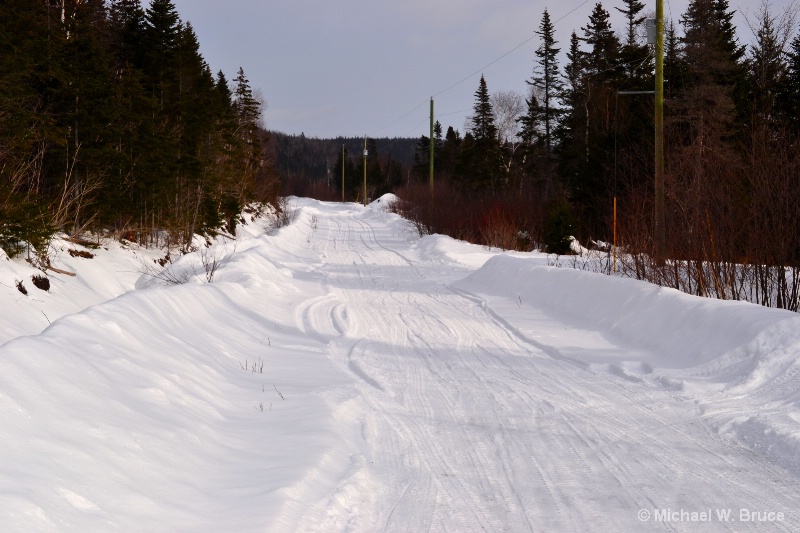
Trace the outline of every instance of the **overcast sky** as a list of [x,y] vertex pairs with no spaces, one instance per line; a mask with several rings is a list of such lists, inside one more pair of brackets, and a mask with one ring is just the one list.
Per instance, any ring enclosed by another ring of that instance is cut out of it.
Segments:
[[[434,96],[436,117],[446,129],[450,124],[463,133],[466,115],[470,115],[481,72],[485,75],[489,91],[527,91],[525,81],[530,78],[539,41],[535,34],[545,7],[556,22],[556,38],[564,53],[573,29],[580,35],[597,0],[173,0],[183,20],[191,23],[199,37],[201,52],[215,73],[221,69],[230,81],[241,65],[255,90],[260,90],[267,103],[264,120],[268,129],[315,137],[355,136],[388,137],[415,137],[428,132],[429,97]],[[752,19],[762,0],[730,0],[730,6],[738,11],[736,20],[740,41],[749,42],[753,36],[740,14],[749,13]],[[665,0],[665,16],[678,20],[690,0]],[[612,14],[613,26],[621,33],[624,26],[622,16],[612,8],[623,5],[621,0],[607,0],[603,4]],[[792,0],[771,0],[776,11]],[[645,0],[647,13],[655,12],[655,0]],[[531,37],[535,38],[511,52]]]

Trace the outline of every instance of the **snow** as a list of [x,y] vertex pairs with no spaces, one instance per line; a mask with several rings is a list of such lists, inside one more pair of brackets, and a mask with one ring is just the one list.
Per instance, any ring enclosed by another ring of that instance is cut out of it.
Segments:
[[[163,271],[154,261],[164,253],[105,241],[95,250],[58,239],[54,266],[76,276],[49,272],[50,292],[34,288],[29,278],[39,272],[20,259],[0,260],[0,521],[4,531],[791,531],[800,530],[800,315],[743,303],[703,299],[632,280],[549,266],[545,255],[496,251],[435,235],[419,238],[385,206],[395,199],[387,195],[365,207],[292,198],[296,222],[268,234],[264,220],[249,217],[234,240],[223,238],[177,259]],[[656,519],[658,510],[712,513],[705,522]],[[742,521],[741,510],[763,513],[757,521]],[[732,523],[717,519],[717,510],[732,509]],[[68,249],[90,251],[94,258],[72,257]]]

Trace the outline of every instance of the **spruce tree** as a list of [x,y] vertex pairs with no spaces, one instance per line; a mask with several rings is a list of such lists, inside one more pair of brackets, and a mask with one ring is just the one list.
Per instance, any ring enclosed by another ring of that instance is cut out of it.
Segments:
[[562,90],[563,86],[559,76],[558,55],[561,49],[554,46],[558,43],[554,37],[554,28],[547,10],[545,9],[539,28],[535,33],[541,37],[541,44],[535,53],[538,58],[534,75],[528,83],[541,91],[541,102],[532,97],[528,101],[528,108],[527,117],[533,117],[537,110],[541,113],[541,122],[544,128],[543,140],[547,158],[552,155],[552,132],[554,131],[561,113],[561,109],[555,105],[555,100]]
[[442,142],[441,156],[438,156],[436,167],[437,176],[443,178],[451,178],[455,175],[458,162],[460,156],[462,139],[458,131],[451,126],[449,126],[445,134],[443,144]]
[[646,5],[639,0],[622,0],[626,8],[614,7],[617,11],[621,12],[626,18],[627,31],[624,42],[620,51],[620,60],[629,79],[640,82],[647,78],[648,73],[652,71],[653,62],[646,44],[640,43],[637,37],[637,30],[645,20],[645,16],[638,16]]
[[487,85],[484,76],[482,75],[479,83],[479,87],[475,94],[474,112],[470,120],[471,125],[470,130],[477,142],[492,139],[496,139],[497,131],[494,121],[494,116]]
[[595,6],[589,18],[589,23],[583,28],[584,36],[580,39],[592,47],[587,56],[588,68],[596,81],[613,78],[615,69],[619,66],[619,52],[620,44],[610,25],[610,14],[603,7],[599,1]]
[[467,179],[476,187],[483,188],[494,188],[498,186],[501,165],[500,146],[497,136],[497,130],[494,120],[494,114],[485,78],[481,76],[479,87],[475,93],[474,111],[470,121],[470,132],[473,142],[470,150],[463,153],[466,158]]
[[49,101],[50,92],[60,85],[58,67],[52,56],[57,55],[56,44],[48,47],[47,9],[43,3],[26,0],[8,0],[0,3],[0,246],[10,257],[22,253],[26,242],[37,247],[44,243],[53,230],[49,224],[48,209],[42,180],[44,172],[42,161],[50,146],[62,139],[66,131],[56,125]]
[[797,119],[800,114],[800,35],[796,35],[792,40],[786,55],[787,62],[784,82],[781,87],[780,98],[780,109],[783,120],[795,133],[800,132],[800,123]]
[[768,4],[764,4],[761,10],[757,15],[756,41],[751,46],[748,60],[750,99],[754,119],[765,124],[774,124],[777,118],[775,114],[781,89],[784,84],[787,71],[787,66],[784,56],[785,39],[781,35],[775,17],[771,15]]
[[625,15],[627,26],[626,40],[623,46],[632,47],[637,46],[637,38],[636,34],[637,28],[645,20],[645,16],[638,16],[645,6],[640,0],[622,0],[625,8],[614,7],[617,11]]
[[[415,147],[413,169],[415,176],[422,180],[427,180],[430,172],[430,138],[426,135],[421,135]],[[441,159],[443,146],[442,129],[441,123],[437,120],[434,124],[434,161],[436,166],[437,172],[441,169],[442,161]]]
[[616,128],[616,92],[622,77],[620,66],[620,44],[610,25],[610,14],[597,2],[589,18],[589,23],[583,28],[584,36],[580,39],[591,47],[585,55],[577,51],[577,43],[571,47],[569,57],[581,58],[583,64],[568,64],[568,75],[577,76],[576,86],[569,87],[567,93],[572,100],[569,104],[567,126],[570,130],[561,163],[560,170],[580,223],[580,231],[583,237],[607,237],[606,215],[611,201],[611,181],[608,177],[609,170],[613,168],[614,141]]
[[5,0],[0,7],[0,245],[18,252],[23,241],[37,245],[55,229],[74,231],[91,222],[93,229],[134,230],[140,235],[159,235],[164,228],[179,233],[217,226],[220,212],[231,216],[253,194],[252,177],[264,172],[258,102],[245,78],[237,79],[236,107],[224,76],[215,79],[199,52],[198,38],[189,24],[182,24],[171,0],[153,0],[145,11],[140,0],[82,0],[78,2],[46,2],[42,0]]
[[181,26],[179,14],[171,0],[153,0],[145,13],[145,23],[143,39],[144,70],[149,77],[152,89],[157,96],[160,108],[163,110],[170,97],[169,92],[173,87],[171,81],[174,77],[175,57]]
[[570,43],[566,56],[568,61],[564,68],[564,77],[565,83],[559,98],[563,111],[564,117],[556,133],[558,140],[559,172],[563,180],[567,183],[572,183],[586,159],[586,137],[588,133],[587,114],[586,105],[588,94],[587,80],[588,76],[587,55],[580,47],[580,39],[575,32],[571,32]]
[[526,107],[526,113],[517,119],[520,126],[518,135],[524,146],[533,148],[538,145],[541,138],[541,118],[543,114],[535,90],[530,90],[529,97],[525,99]]
[[109,8],[109,24],[112,34],[111,44],[113,53],[119,64],[119,68],[126,66],[142,67],[141,48],[141,42],[145,27],[145,13],[139,0],[111,0]]
[[736,133],[735,120],[737,115],[741,118],[740,123],[744,123],[743,99],[741,94],[745,83],[744,70],[739,61],[744,53],[743,47],[739,46],[731,20],[734,12],[727,10],[727,0],[692,0],[681,20],[684,30],[682,41],[683,57],[686,65],[684,95],[681,102],[685,119],[691,124],[694,131],[693,135],[725,137]]
[[665,24],[665,45],[664,70],[665,98],[670,101],[683,86],[683,81],[686,75],[686,65],[682,53],[680,40],[677,34],[675,24],[672,20]]
[[262,154],[259,124],[261,117],[261,103],[255,98],[248,79],[245,75],[244,70],[240,67],[235,79],[234,100],[234,111],[237,122],[238,137],[241,143],[242,153],[242,163],[241,176],[237,188],[239,202],[243,202],[246,197],[254,190],[256,172],[262,163]]
[[105,5],[99,0],[64,5],[64,20],[59,22],[60,37],[57,41],[60,51],[62,86],[52,93],[52,105],[60,121],[68,130],[68,134],[47,154],[54,167],[69,162],[63,173],[53,173],[49,177],[49,190],[58,191],[52,199],[52,222],[57,228],[72,232],[80,230],[85,220],[98,216],[99,206],[94,205],[98,190],[102,188],[104,176],[112,158],[109,125],[117,123],[114,110],[111,64],[108,47]]

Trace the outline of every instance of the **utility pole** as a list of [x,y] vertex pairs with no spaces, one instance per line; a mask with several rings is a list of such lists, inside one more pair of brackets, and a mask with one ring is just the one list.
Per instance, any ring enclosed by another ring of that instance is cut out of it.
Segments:
[[344,204],[345,200],[345,146],[346,145],[342,144],[342,201]]
[[434,101],[432,96],[430,102],[430,137],[429,170],[429,184],[431,195],[433,195],[434,189],[434,150],[435,146],[434,139]]
[[363,176],[363,201],[365,207],[367,204],[367,157],[368,153],[367,148],[367,138],[366,135],[364,139],[363,162],[363,169],[364,167]]
[[656,0],[656,6],[655,83],[655,211],[654,243],[655,247],[655,259],[660,265],[664,258],[665,248],[665,203],[664,180],[664,134],[663,130],[664,120],[663,113],[664,91],[664,13],[663,0]]

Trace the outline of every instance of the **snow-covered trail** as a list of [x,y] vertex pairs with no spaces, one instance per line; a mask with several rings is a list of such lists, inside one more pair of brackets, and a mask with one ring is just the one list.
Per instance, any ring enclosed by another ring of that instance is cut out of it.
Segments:
[[[586,531],[800,531],[800,315],[741,303],[697,298],[636,281],[547,266],[546,256],[488,250],[442,236],[412,237],[404,221],[377,208],[292,199],[299,212],[295,223],[267,235],[257,216],[248,216],[235,243],[222,240],[165,266],[177,285],[159,283],[159,277],[130,273],[131,251],[110,243],[90,259],[63,252],[63,261],[77,276],[53,277],[52,290],[21,295],[15,283],[29,280],[32,268],[19,259],[0,263],[0,531],[328,532],[464,531],[563,532]],[[136,252],[150,264],[158,256]],[[220,268],[210,277],[209,258]]]
[[[703,418],[700,406],[686,394],[649,384],[626,373],[597,371],[573,361],[592,358],[592,352],[620,353],[620,360],[636,360],[634,349],[616,344],[596,331],[577,329],[550,316],[530,302],[513,302],[536,326],[523,332],[487,299],[452,285],[470,272],[454,262],[423,260],[405,236],[368,211],[337,211],[331,208],[316,212],[309,233],[310,247],[321,254],[315,272],[327,291],[297,307],[297,320],[306,334],[326,342],[331,358],[355,380],[355,391],[346,402],[331,406],[351,455],[348,467],[325,491],[316,486],[307,495],[316,503],[284,519],[303,530],[370,531],[699,531],[696,521],[642,521],[639,512],[671,509],[715,513],[732,509],[730,523],[713,516],[701,526],[703,531],[799,531],[800,484],[794,475],[718,434]],[[786,517],[780,522],[740,522],[740,510],[784,512]]]

